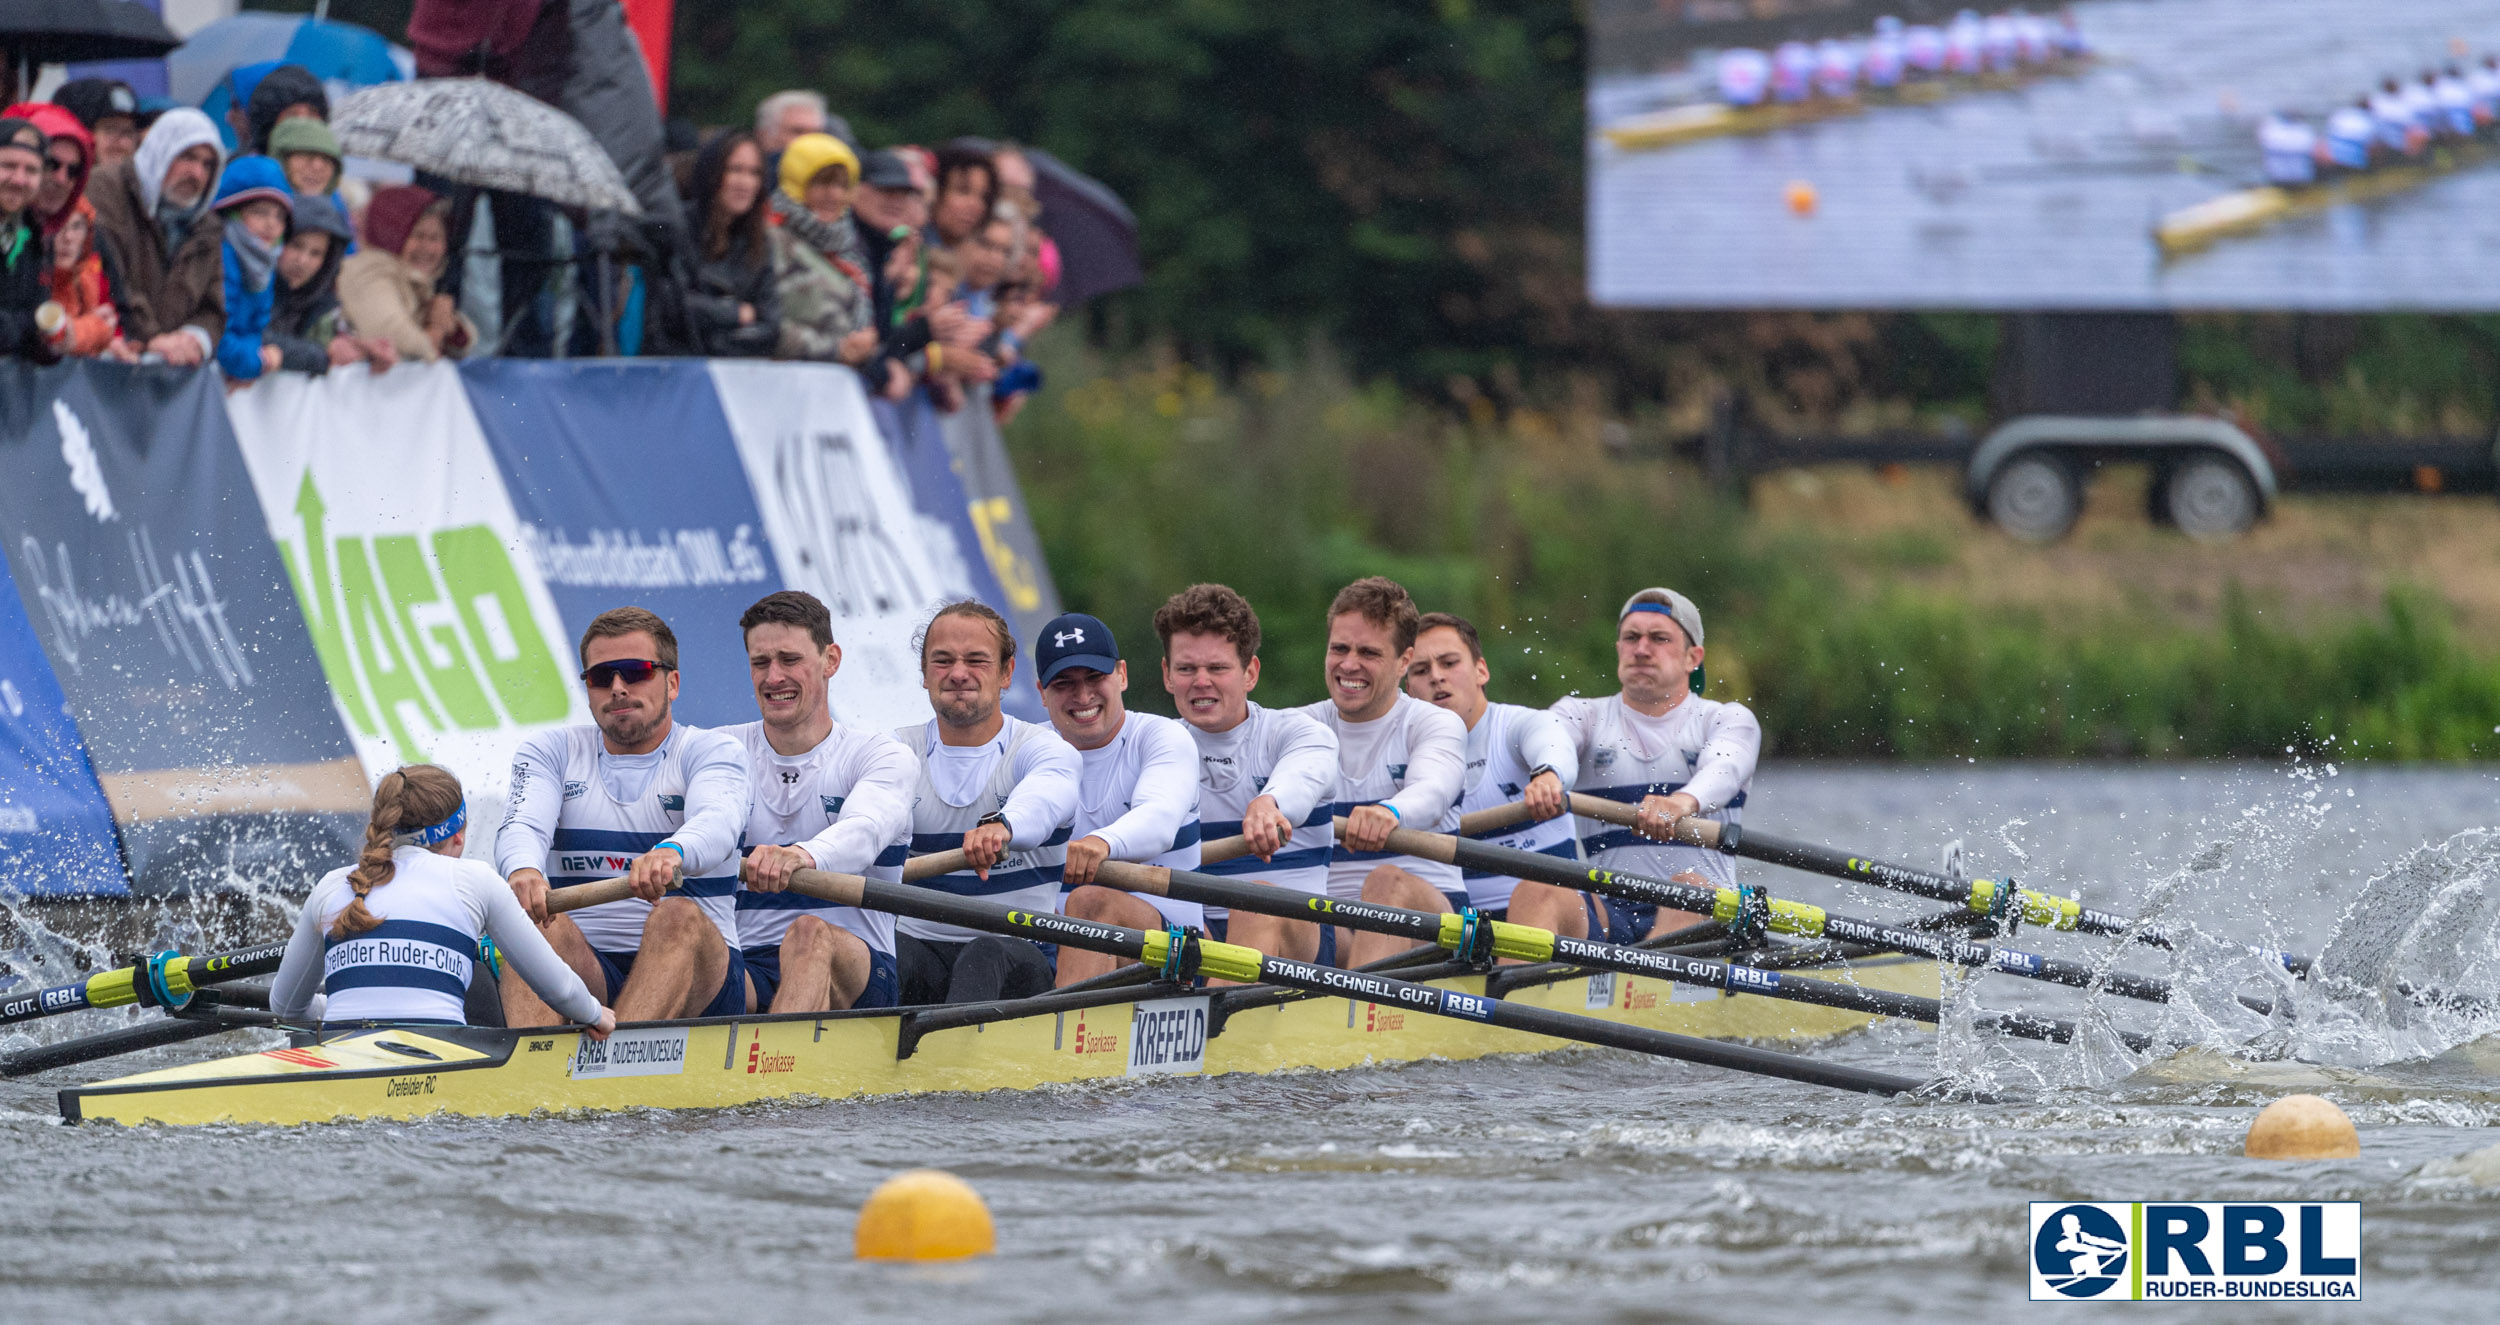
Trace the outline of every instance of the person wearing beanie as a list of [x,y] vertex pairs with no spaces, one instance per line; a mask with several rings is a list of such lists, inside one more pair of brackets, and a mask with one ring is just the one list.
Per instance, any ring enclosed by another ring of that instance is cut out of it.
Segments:
[[859,159],[845,143],[829,134],[809,133],[793,139],[780,157],[778,188],[769,201],[775,222],[772,237],[781,313],[778,357],[842,362],[857,367],[872,358],[878,341],[872,295],[873,280],[866,254],[849,214],[861,173]]
[[332,195],[343,172],[343,155],[336,135],[325,121],[306,115],[277,122],[268,135],[267,154],[280,163],[291,191],[298,196]]
[[37,314],[48,302],[49,247],[36,225],[32,210],[44,166],[46,137],[30,120],[0,117],[0,356],[20,356],[48,360],[56,354]]
[[108,78],[82,78],[65,82],[53,93],[53,103],[69,111],[92,134],[95,149],[91,169],[95,170],[129,160],[142,137],[139,100],[127,82]]
[[224,156],[216,126],[197,109],[178,107],[164,113],[150,129],[131,159],[99,170],[88,188],[124,334],[134,347],[177,366],[197,366],[213,353],[225,328],[222,227],[205,223]]
[[230,74],[235,109],[239,114],[237,137],[240,151],[271,154],[268,141],[277,124],[303,116],[326,122],[331,111],[322,81],[301,65],[280,64],[245,66]]
[[436,289],[449,257],[449,202],[420,187],[404,186],[377,191],[364,217],[364,246],[344,261],[338,279],[338,296],[348,322],[359,337],[386,340],[399,358],[430,362],[445,356],[460,357],[479,341],[475,326],[459,315],[450,297]]
[[263,342],[274,302],[274,281],[279,251],[284,241],[293,201],[278,163],[264,155],[237,156],[225,169],[212,208],[221,219],[226,324],[217,349],[217,362],[231,381],[248,381],[280,368],[280,348]]

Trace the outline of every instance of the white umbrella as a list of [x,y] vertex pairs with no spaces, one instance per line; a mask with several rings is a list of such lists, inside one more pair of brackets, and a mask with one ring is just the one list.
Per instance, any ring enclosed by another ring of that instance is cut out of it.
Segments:
[[564,206],[617,211],[635,218],[644,210],[626,185],[615,163],[578,121],[551,106],[510,87],[480,78],[448,78],[384,84],[357,91],[334,109],[331,123],[345,153],[399,162],[456,183],[536,197]]

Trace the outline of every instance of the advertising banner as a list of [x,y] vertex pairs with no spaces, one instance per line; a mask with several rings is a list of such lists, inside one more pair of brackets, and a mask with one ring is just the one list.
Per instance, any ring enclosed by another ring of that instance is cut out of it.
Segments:
[[521,522],[454,366],[410,364],[373,377],[360,365],[317,377],[277,374],[229,398],[228,410],[264,514],[338,707],[370,777],[419,761],[444,765],[496,808],[473,822],[494,823],[515,746],[533,730],[589,720],[573,661],[573,641],[521,533]]
[[21,363],[0,364],[0,517],[10,568],[120,830],[139,890],[154,893],[242,878],[298,887],[352,852],[368,804],[368,789],[261,515],[225,413],[223,383],[214,375],[82,361],[40,369]]
[[937,605],[975,593],[965,553],[948,524],[918,510],[878,428],[856,374],[839,366],[719,361],[708,367],[772,544],[779,551],[785,586],[814,594],[831,608],[845,663],[831,690],[835,712],[841,721],[880,730],[926,720],[931,715],[912,649],[913,634]]
[[0,893],[30,896],[117,896],[128,895],[109,809],[66,710],[66,700],[35,635],[5,563],[0,563]]
[[939,415],[939,428],[955,472],[965,490],[967,511],[980,551],[996,577],[1020,636],[1029,640],[1062,609],[992,410],[987,386],[968,389],[965,407],[950,415]]
[[624,604],[645,607],[666,619],[679,642],[682,688],[676,716],[705,728],[755,719],[738,619],[749,604],[786,584],[707,370],[701,362],[576,362],[492,360],[460,367],[472,409],[504,478],[519,520],[518,535],[568,630],[563,654],[568,678],[578,672],[573,643],[598,613]]

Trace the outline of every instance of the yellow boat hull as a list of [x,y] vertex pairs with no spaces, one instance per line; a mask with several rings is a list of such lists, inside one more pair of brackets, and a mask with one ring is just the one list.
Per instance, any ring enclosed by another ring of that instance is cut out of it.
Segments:
[[[61,1091],[65,1119],[133,1124],[290,1124],[431,1115],[506,1116],[546,1112],[721,1108],[785,1098],[989,1091],[1142,1075],[1256,1073],[1549,1052],[1575,1047],[1571,1042],[1342,998],[1311,998],[1234,1012],[1210,1028],[1208,993],[1147,997],[928,1030],[925,1018],[961,1017],[960,1010],[929,1009],[651,1023],[623,1029],[604,1047],[568,1030],[535,1033],[469,1027],[346,1031],[309,1046],[218,1058]],[[1827,1038],[1868,1024],[1865,1014],[1615,974],[1575,978],[1511,992],[1508,1001],[1700,1037],[1795,1042]],[[1879,958],[1819,973],[1880,989],[1934,996],[1940,980],[1932,961]],[[1482,976],[1442,982],[1480,993]]]
[[2307,186],[2261,186],[2228,193],[2169,213],[2155,227],[2155,240],[2167,259],[2184,256],[2231,237],[2253,233],[2283,220],[2318,213],[2334,206],[2367,202],[2412,190],[2459,169],[2491,159],[2500,152],[2500,145],[2482,139],[2435,148],[2419,163],[2392,165]]
[[1720,103],[1702,103],[1673,107],[1621,119],[1598,130],[1601,136],[1617,149],[1628,151],[1656,150],[1711,138],[1765,133],[1858,114],[1876,107],[1930,105],[1961,93],[2017,90],[2041,79],[2077,72],[2091,61],[2077,58],[2023,70],[1908,82],[1890,89],[1869,89],[1849,98],[1820,97],[1800,102],[1734,108]]

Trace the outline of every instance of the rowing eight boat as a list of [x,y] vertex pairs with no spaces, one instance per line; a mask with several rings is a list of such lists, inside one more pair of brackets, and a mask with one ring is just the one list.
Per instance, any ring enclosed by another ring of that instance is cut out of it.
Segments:
[[[60,1091],[63,1118],[75,1121],[278,1124],[447,1114],[482,1116],[636,1108],[718,1108],[784,1098],[983,1091],[1148,1075],[1255,1073],[1548,1052],[1580,1046],[1546,1037],[1335,997],[1281,999],[1273,988],[1188,992],[1164,985],[1052,994],[1012,1003],[627,1024],[602,1046],[571,1030],[421,1027],[343,1032],[309,1045],[231,1056]],[[1798,1042],[1827,1038],[1868,1024],[1864,1013],[1681,986],[1642,977],[1604,973],[1503,990],[1509,1002],[1708,1038]],[[1934,996],[1939,988],[1938,966],[1922,959],[1875,956],[1823,972],[1871,988]],[[1478,973],[1432,983],[1481,994],[1487,978]]]
[[2338,205],[2366,202],[2414,189],[2455,171],[2500,156],[2500,144],[2476,139],[2436,148],[2420,163],[2393,165],[2304,186],[2261,186],[2235,191],[2168,213],[2155,227],[2155,238],[2166,259],[2186,255],[2229,237],[2253,232],[2278,222],[2320,212]]
[[2088,57],[2048,62],[2021,70],[1924,80],[1888,89],[1869,89],[1851,98],[1818,98],[1802,102],[1736,107],[1716,102],[1690,104],[1632,116],[1604,127],[1600,134],[1616,148],[1628,151],[1654,150],[1709,138],[1758,134],[1859,114],[1880,106],[1930,105],[1964,92],[2015,90],[2047,77],[2075,72],[2090,62]]

